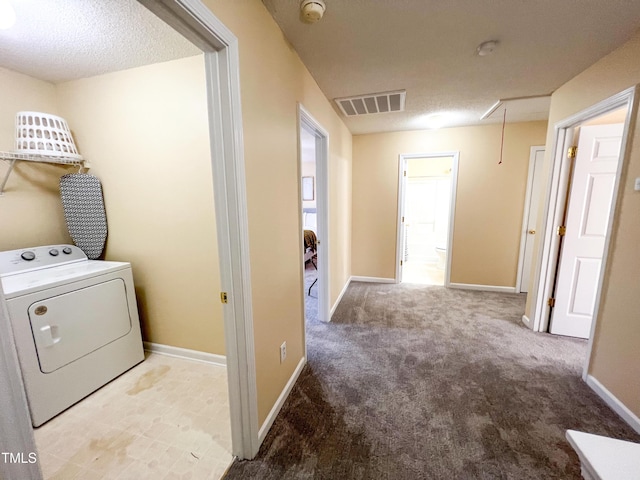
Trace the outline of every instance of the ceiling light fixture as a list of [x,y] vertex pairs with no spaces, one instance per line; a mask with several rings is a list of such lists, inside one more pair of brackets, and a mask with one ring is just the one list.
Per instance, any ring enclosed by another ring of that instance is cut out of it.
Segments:
[[478,56],[486,56],[492,53],[497,47],[499,42],[496,40],[491,40],[482,43],[477,47],[476,52]]
[[16,21],[16,17],[15,12],[9,0],[0,0],[0,29],[5,30],[10,28],[14,25]]
[[301,19],[306,23],[315,23],[320,20],[323,16],[326,9],[326,6],[323,0],[303,0],[300,5]]
[[419,124],[424,128],[431,129],[439,129],[443,127],[452,122],[455,116],[453,113],[447,112],[439,112],[422,116],[419,120]]

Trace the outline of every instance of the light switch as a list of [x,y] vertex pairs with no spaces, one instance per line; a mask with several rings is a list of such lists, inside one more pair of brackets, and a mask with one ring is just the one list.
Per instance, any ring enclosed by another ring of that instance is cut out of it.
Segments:
[[635,191],[640,191],[640,177],[639,177],[635,179],[635,183],[634,188]]

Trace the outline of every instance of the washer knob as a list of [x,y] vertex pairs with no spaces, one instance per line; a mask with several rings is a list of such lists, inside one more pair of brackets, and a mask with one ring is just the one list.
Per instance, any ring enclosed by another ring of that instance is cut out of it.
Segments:
[[66,254],[70,254],[72,253],[72,249],[69,247],[64,247],[63,249],[63,253]]
[[56,249],[51,249],[49,252],[50,255],[53,256],[57,256],[59,255],[59,251]]
[[21,258],[26,261],[30,261],[34,260],[36,256],[34,252],[30,251],[26,251],[21,254]]

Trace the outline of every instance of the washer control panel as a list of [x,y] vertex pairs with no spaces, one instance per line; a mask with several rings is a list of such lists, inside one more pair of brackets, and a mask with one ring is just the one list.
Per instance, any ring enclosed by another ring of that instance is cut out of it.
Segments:
[[22,273],[28,271],[58,266],[64,264],[89,260],[80,248],[72,245],[54,245],[52,246],[44,246],[0,252],[0,276]]

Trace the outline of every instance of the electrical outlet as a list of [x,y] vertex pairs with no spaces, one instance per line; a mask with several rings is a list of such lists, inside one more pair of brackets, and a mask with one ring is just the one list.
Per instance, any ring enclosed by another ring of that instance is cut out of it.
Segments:
[[280,363],[283,363],[286,358],[287,354],[287,349],[286,340],[280,347]]

